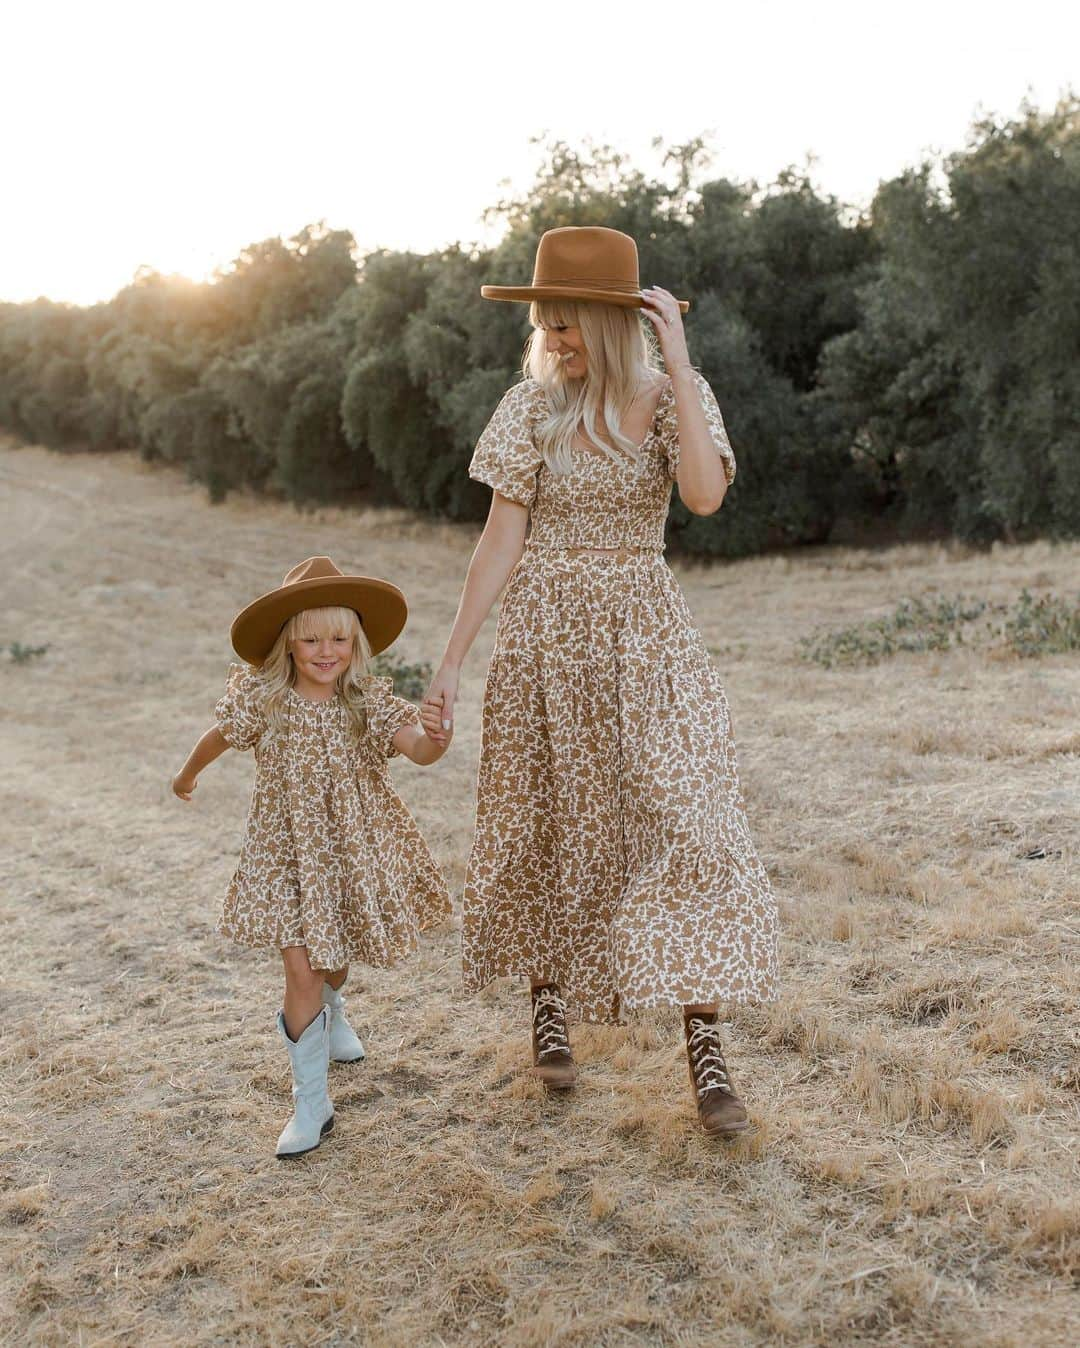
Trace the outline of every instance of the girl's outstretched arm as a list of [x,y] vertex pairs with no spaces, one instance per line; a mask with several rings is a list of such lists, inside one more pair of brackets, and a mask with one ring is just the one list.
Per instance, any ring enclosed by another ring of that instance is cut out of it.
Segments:
[[193,748],[181,770],[173,779],[172,788],[177,797],[189,802],[197,785],[198,777],[202,770],[220,756],[230,746],[219,729],[215,726],[204,733]]
[[445,749],[452,734],[454,706],[461,664],[523,551],[529,514],[528,508],[496,492],[493,496],[486,525],[470,562],[458,610],[442,663],[422,703],[422,710],[431,716],[430,737]]
[[[452,738],[452,730],[439,733],[445,737],[437,742],[428,735],[425,725],[409,724],[401,728],[393,737],[394,747],[402,754],[418,765],[430,765],[442,757]],[[433,730],[438,724],[438,715],[423,709],[421,714],[424,722],[432,722]]]

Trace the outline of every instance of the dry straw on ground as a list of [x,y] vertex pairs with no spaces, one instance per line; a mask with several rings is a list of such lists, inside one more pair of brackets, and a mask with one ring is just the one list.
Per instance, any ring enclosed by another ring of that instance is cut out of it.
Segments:
[[[242,826],[252,762],[233,754],[208,771],[190,808],[171,797],[168,778],[208,719],[226,668],[228,623],[237,607],[311,552],[394,578],[414,602],[401,653],[409,660],[437,658],[474,533],[393,513],[314,513],[243,499],[210,509],[200,491],[124,456],[67,458],[10,446],[1,450],[3,647],[49,645],[43,656],[0,662],[4,730],[2,1074],[0,1332],[13,1344],[460,1344],[464,1345],[1059,1344],[1076,1341],[1080,1227],[1077,1193],[1077,878],[1080,670],[1068,656],[1028,661],[972,650],[896,658],[874,668],[827,672],[797,660],[795,641],[821,624],[848,624],[916,595],[957,591],[1010,600],[1023,585],[1080,589],[1080,548],[1039,545],[974,555],[921,545],[876,554],[834,550],[680,572],[731,694],[750,813],[785,913],[783,1002],[736,1015],[731,1056],[757,1129],[734,1147],[710,1143],[695,1130],[678,1042],[663,1025],[583,1029],[576,1035],[582,1084],[570,1100],[547,1100],[528,1078],[524,990],[500,986],[471,1001],[459,993],[457,926],[433,934],[414,961],[387,976],[359,971],[349,986],[369,1061],[333,1072],[338,1129],[319,1152],[286,1167],[271,1152],[289,1105],[287,1066],[271,1028],[280,986],[275,956],[229,947],[212,930]],[[467,671],[453,753],[433,770],[397,763],[395,776],[458,890],[467,853],[487,627]]]

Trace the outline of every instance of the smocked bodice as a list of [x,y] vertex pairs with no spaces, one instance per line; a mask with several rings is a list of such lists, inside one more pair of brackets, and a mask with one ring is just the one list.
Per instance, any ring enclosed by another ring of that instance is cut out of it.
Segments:
[[[670,381],[663,390],[652,422],[635,459],[627,456],[612,458],[595,450],[575,448],[571,473],[554,472],[545,464],[537,440],[537,427],[548,412],[544,392],[535,381],[526,380],[507,391],[478,442],[469,470],[470,476],[531,510],[530,544],[542,548],[628,548],[655,551],[663,550],[665,525],[679,460],[679,437],[675,400]],[[735,463],[718,405],[706,380],[695,375],[715,449],[722,456],[728,482],[734,479]]]

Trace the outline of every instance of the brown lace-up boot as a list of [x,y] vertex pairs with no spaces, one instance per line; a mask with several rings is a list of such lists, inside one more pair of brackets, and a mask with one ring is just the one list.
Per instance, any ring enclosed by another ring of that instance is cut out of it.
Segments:
[[575,1084],[576,1068],[571,1053],[565,1018],[566,1007],[556,984],[532,988],[532,1038],[534,1074],[548,1090],[567,1090]]
[[722,1053],[720,1030],[715,1013],[709,1015],[684,1011],[684,1029],[686,1037],[690,1078],[702,1127],[707,1134],[718,1136],[731,1136],[745,1131],[749,1126],[746,1108],[737,1095]]

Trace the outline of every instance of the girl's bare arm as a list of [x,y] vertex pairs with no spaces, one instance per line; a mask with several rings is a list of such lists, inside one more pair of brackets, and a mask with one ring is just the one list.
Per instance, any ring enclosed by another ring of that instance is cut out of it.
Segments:
[[181,770],[173,779],[172,788],[177,797],[189,802],[197,785],[198,777],[202,770],[216,759],[230,747],[219,729],[215,726],[205,732],[193,748]]
[[444,754],[452,736],[452,730],[444,733],[439,729],[440,741],[436,742],[431,736],[425,725],[410,724],[401,728],[393,737],[393,743],[399,752],[415,763],[424,766],[434,763]]

